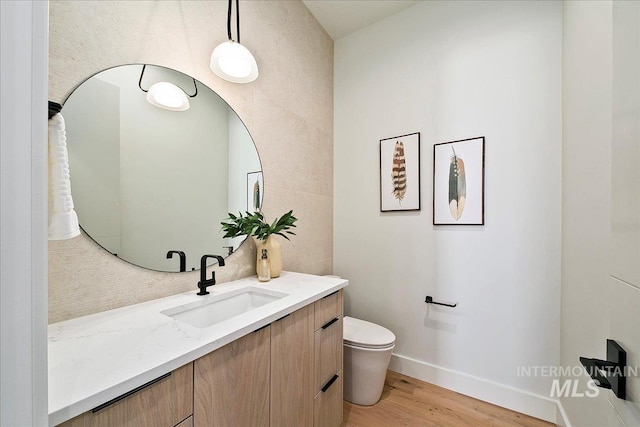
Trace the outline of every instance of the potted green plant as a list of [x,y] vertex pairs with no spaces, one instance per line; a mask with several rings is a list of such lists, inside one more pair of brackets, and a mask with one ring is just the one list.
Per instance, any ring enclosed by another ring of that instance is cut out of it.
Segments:
[[296,235],[291,229],[296,227],[295,223],[297,219],[292,210],[277,218],[271,223],[266,222],[261,212],[232,214],[228,213],[229,217],[221,223],[224,234],[223,238],[232,238],[244,235],[251,236],[256,239],[257,253],[257,260],[258,262],[263,249],[267,249],[267,251],[270,263],[271,277],[274,278],[279,276],[282,270],[282,264],[281,245],[273,236],[278,235],[283,237],[289,241],[288,235]]

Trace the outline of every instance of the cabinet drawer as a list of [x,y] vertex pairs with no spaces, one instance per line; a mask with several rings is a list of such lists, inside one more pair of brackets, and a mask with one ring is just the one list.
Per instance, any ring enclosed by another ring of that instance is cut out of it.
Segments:
[[123,396],[84,414],[83,423],[84,427],[101,426],[161,426],[172,427],[186,419],[192,414],[193,402],[193,363],[190,363],[172,372],[166,377],[159,379],[128,395]]
[[322,298],[314,303],[315,315],[315,328],[316,330],[320,328],[333,318],[342,315],[343,311],[343,291],[339,290],[334,293]]
[[319,392],[321,389],[333,376],[337,372],[342,370],[343,356],[343,316],[339,316],[325,323],[325,327],[322,327],[315,332],[315,355],[314,359],[315,369],[314,394]]
[[342,424],[343,418],[343,387],[342,370],[336,374],[337,378],[327,387],[316,396],[314,400],[314,427],[338,427]]
[[193,416],[190,416],[190,417],[186,419],[182,422],[175,427],[193,427]]
[[72,419],[57,425],[57,427],[84,427],[84,414],[82,414]]

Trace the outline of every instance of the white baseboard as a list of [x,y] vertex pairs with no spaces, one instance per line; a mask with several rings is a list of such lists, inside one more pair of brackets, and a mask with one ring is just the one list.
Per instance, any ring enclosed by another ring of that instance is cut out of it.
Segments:
[[567,415],[561,402],[562,401],[558,401],[556,424],[560,427],[572,427]]
[[[539,395],[449,369],[438,366],[397,354],[393,354],[390,362],[389,369],[414,378],[496,405],[554,423],[558,421],[563,422],[567,427],[571,426],[559,401],[548,397]],[[562,419],[558,419],[559,415]]]

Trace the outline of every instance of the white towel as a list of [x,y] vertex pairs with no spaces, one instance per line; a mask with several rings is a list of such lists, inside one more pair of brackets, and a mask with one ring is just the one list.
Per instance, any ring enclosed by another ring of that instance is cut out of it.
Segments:
[[69,167],[66,139],[65,123],[61,114],[57,113],[48,121],[48,135],[49,197],[48,240],[55,240],[69,239],[80,235],[80,230],[77,215],[75,211],[71,191]]

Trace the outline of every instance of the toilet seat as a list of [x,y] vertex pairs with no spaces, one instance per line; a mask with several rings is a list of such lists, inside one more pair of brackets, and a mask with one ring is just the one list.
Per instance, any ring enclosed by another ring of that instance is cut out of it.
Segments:
[[393,347],[395,343],[395,335],[387,329],[379,325],[363,320],[346,316],[343,318],[344,338],[344,344],[359,348],[378,349],[383,349]]

